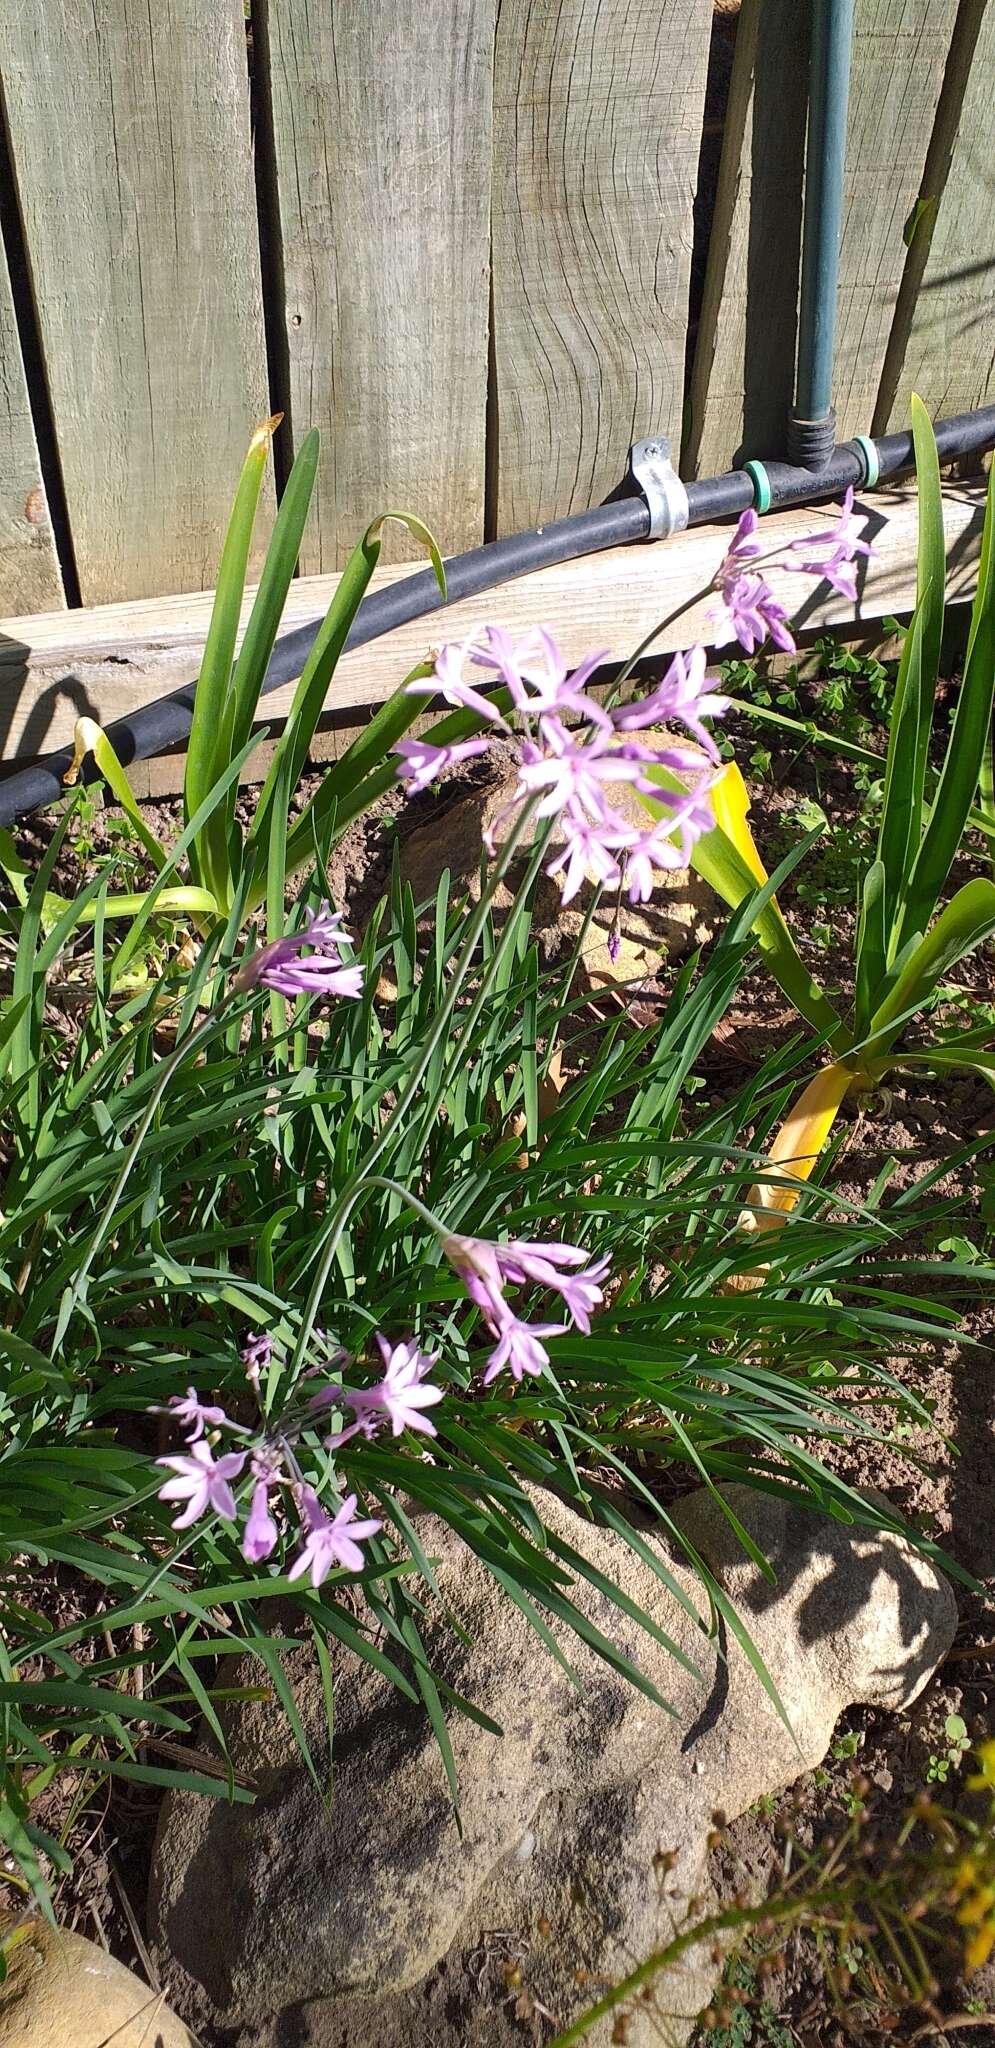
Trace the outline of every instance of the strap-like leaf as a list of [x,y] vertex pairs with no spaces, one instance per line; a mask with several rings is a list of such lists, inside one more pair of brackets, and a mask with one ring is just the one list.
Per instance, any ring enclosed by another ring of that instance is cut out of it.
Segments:
[[[222,553],[209,628],[196,689],[185,773],[184,809],[187,822],[202,805],[218,775],[231,757],[221,758],[226,739],[230,751],[232,725],[228,710],[234,654],[254,524],[271,438],[280,415],[264,421],[253,435],[240,477]],[[220,850],[203,841],[192,851],[199,878],[211,886],[224,877],[211,877],[210,867]],[[214,837],[219,839],[219,827],[215,825]]]
[[973,804],[990,729],[995,688],[995,474],[993,470],[988,493],[978,583],[973,609],[967,658],[944,763],[930,819],[905,892],[900,935],[903,942],[914,929],[925,930],[941,894]]
[[255,847],[257,865],[265,860],[268,845],[270,814],[285,758],[290,760],[286,784],[292,796],[305,763],[329,685],[347,637],[378,560],[382,543],[382,530],[389,518],[401,521],[428,549],[444,599],[446,594],[445,570],[437,545],[423,524],[411,515],[393,512],[380,515],[367,529],[349,559],[301,675],[285,730],[276,749],[249,836]]
[[856,1038],[862,1037],[876,1003],[880,1001],[886,963],[885,893],[886,883],[886,870],[884,861],[878,857],[867,870],[862,879],[861,903],[856,948],[854,1033]]
[[959,960],[972,951],[995,927],[995,883],[979,878],[967,883],[945,907],[929,932],[921,939],[886,998],[870,1021],[868,1041],[864,1049],[864,1058],[869,1061],[887,1052],[906,1022],[928,1001],[940,981]]

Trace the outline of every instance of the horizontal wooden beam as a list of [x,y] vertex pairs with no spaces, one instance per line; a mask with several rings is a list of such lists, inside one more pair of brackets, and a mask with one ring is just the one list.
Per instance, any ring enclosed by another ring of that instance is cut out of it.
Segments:
[[[661,647],[675,649],[713,640],[715,597],[703,597],[729,542],[730,527],[702,526],[663,543],[620,548],[536,572],[402,627],[343,656],[326,698],[326,720],[341,728],[351,714],[382,701],[414,666],[440,645],[490,621],[518,634],[537,624],[549,627],[571,663],[598,648],[611,660],[624,660],[659,621],[686,606],[661,637]],[[210,613],[211,593],[205,593],[0,621],[0,759],[8,766],[71,743],[75,719],[83,713],[106,725],[195,677]],[[865,566],[856,610],[824,584],[814,587],[774,561],[763,566],[774,592],[805,631],[868,625],[890,614],[910,610],[914,601],[917,516],[916,491],[908,488],[872,495],[858,509],[875,552]],[[975,586],[984,501],[982,481],[949,486],[944,493],[949,596],[955,601],[968,599]],[[340,580],[334,575],[295,580],[283,619],[286,630],[322,616]],[[824,530],[830,515],[817,506],[767,516],[762,531],[771,551]],[[261,700],[259,723],[285,718],[295,687],[288,684]],[[382,589],[413,573],[409,564],[379,569],[372,587]],[[154,780],[156,794],[180,785],[176,756]]]

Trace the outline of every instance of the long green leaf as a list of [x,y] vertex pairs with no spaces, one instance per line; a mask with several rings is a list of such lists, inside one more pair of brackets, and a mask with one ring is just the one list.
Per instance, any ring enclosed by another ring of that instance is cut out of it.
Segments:
[[889,993],[870,1021],[868,1039],[861,1056],[869,1061],[889,1051],[893,1041],[908,1020],[928,1001],[939,983],[955,964],[969,953],[995,929],[995,883],[979,877],[965,885],[945,907],[929,933],[920,941]]
[[239,654],[235,663],[230,694],[231,725],[222,750],[226,760],[244,744],[248,737],[298,558],[314,487],[320,446],[320,433],[314,428],[306,436],[298,452],[285,487]]
[[[803,1018],[824,1035],[835,1051],[845,1049],[849,1042],[838,1015],[806,967],[773,895],[762,902],[752,923],[758,942],[778,983]],[[758,891],[757,879],[727,833],[718,824],[695,843],[691,855],[692,866],[734,911]],[[687,794],[686,785],[668,768],[655,764],[647,766],[646,775],[674,794]],[[642,794],[639,799],[653,816],[665,821],[668,815],[667,807]]]
[[381,515],[370,524],[349,558],[299,681],[285,731],[278,743],[249,834],[249,842],[256,852],[252,891],[265,886],[261,874],[269,838],[270,815],[284,762],[288,759],[287,782],[291,795],[297,786],[338,660],[381,553],[383,527],[391,518],[400,521],[427,547],[444,600],[446,595],[445,569],[436,543],[424,525],[411,515],[392,511]]
[[995,469],[989,482],[977,589],[973,607],[968,652],[948,745],[929,823],[907,884],[898,943],[902,944],[913,931],[925,931],[943,889],[973,805],[990,730],[995,689]]
[[943,632],[946,564],[942,490],[936,441],[929,413],[917,394],[911,394],[911,423],[915,453],[918,503],[917,607],[922,612],[922,665],[915,777],[916,806],[921,807],[932,722],[935,688],[939,670]]
[[877,857],[885,868],[884,893],[885,950],[889,966],[898,947],[905,886],[922,837],[924,790],[944,621],[945,539],[941,482],[935,437],[929,416],[918,395],[912,394],[911,413],[918,491],[917,599],[915,613],[903,647],[892,709]]
[[861,903],[856,944],[854,1034],[859,1040],[864,1034],[870,1017],[881,996],[886,968],[887,946],[885,923],[886,868],[880,857],[867,869],[862,879]]
[[[880,870],[881,890],[875,921],[883,926],[884,956],[873,975],[867,974],[872,995],[890,960],[899,931],[905,884],[919,848],[922,829],[922,787],[917,785],[917,765],[923,713],[922,702],[926,674],[924,648],[926,595],[918,605],[905,638],[897,680],[891,718],[877,856],[871,872]],[[930,709],[936,679],[934,674],[930,688]],[[931,719],[925,724],[928,739]]]
[[[233,662],[255,518],[272,435],[280,419],[276,417],[264,421],[254,433],[244,462],[225,539],[210,622],[195,693],[184,783],[184,813],[187,823],[202,806],[218,776],[231,761],[233,721],[228,710]],[[208,822],[203,840],[191,851],[196,878],[226,898],[223,824]]]

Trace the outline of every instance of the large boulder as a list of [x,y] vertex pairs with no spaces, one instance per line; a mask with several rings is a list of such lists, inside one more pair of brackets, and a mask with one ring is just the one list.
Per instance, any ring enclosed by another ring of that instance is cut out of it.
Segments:
[[54,1929],[41,1919],[32,1921],[10,1949],[8,1973],[0,1991],[0,2048],[101,2048],[113,2041],[113,2048],[194,2048],[193,2037],[156,1992],[103,1949],[75,1932]]
[[[448,1955],[451,1978],[429,2036],[445,2048],[505,2041],[503,2001],[483,1992],[472,2020],[452,1989],[451,1968],[488,1950],[495,1929],[513,1946],[512,1988],[564,2024],[597,1984],[625,1974],[703,1883],[707,1836],[716,1807],[732,1818],[822,1760],[840,1712],[855,1702],[901,1707],[914,1699],[951,1643],[956,1613],[947,1582],[902,1540],[813,1516],[799,1506],[732,1487],[726,1497],[773,1570],[770,1582],[752,1565],[716,1501],[700,1493],[676,1510],[678,1528],[733,1601],[775,1685],[788,1726],[730,1629],[707,1635],[700,1582],[683,1555],[645,1531],[643,1554],[546,1493],[535,1497],[545,1525],[651,1618],[651,1636],[586,1578],[571,1590],[582,1616],[642,1671],[674,1708],[665,1713],[556,1616],[544,1617],[581,1686],[555,1660],[480,1563],[442,1523],[427,1519],[419,1529],[445,1604],[458,1616],[470,1640],[451,1632],[432,1599],[423,1639],[435,1670],[504,1731],[500,1736],[454,1710],[447,1716],[462,1800],[458,1827],[427,1714],[357,1658],[338,1652],[332,1799],[309,1776],[278,1703],[246,1702],[228,1713],[231,1761],[260,1788],[253,1808],[174,1795],[164,1805],[153,1870],[150,1930],[162,1966],[216,2024],[253,2023],[245,2041],[283,2040],[278,2015],[294,2008],[299,2039],[329,2048],[411,2048],[414,1991]],[[328,1736],[319,1669],[304,1650],[286,1662],[302,1719],[320,1767]],[[685,2035],[709,1993],[714,1968],[699,1956],[667,1990]],[[225,1682],[249,1684],[259,1676],[248,1660],[235,1663]],[[637,2013],[627,2038],[633,2048],[656,2037]]]

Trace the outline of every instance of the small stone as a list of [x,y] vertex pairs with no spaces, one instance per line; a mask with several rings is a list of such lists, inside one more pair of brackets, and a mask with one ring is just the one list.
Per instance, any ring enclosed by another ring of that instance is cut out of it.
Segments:
[[8,1975],[0,1990],[0,2048],[101,2048],[112,2039],[114,2048],[195,2048],[193,2036],[165,2004],[165,1999],[99,1946],[76,1933],[54,1929],[38,1918],[10,1950]]

